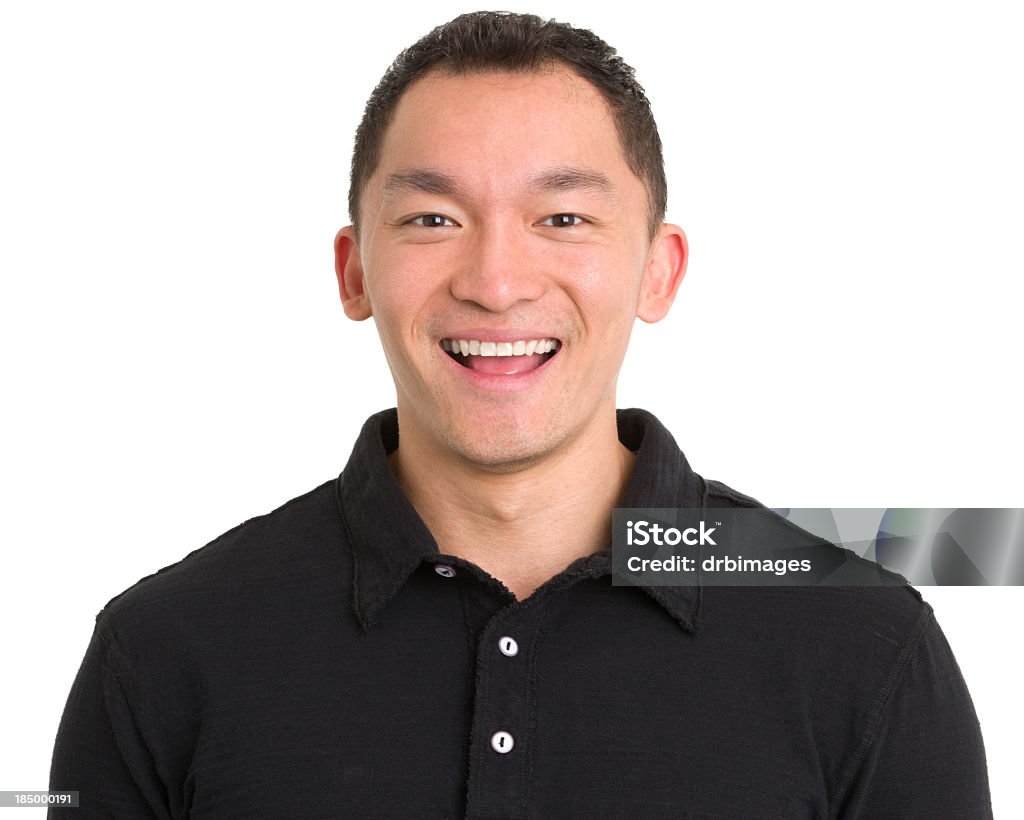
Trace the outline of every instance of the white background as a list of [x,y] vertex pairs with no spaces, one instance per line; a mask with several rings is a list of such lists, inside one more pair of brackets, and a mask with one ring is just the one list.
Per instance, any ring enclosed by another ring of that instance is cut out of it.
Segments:
[[[350,141],[367,95],[394,55],[436,24],[474,6],[437,0],[346,9],[342,3],[5,3],[0,11],[0,324],[3,381],[2,426],[0,789],[44,789],[57,722],[98,612],[113,595],[253,515],[267,511],[339,473],[365,416],[393,403],[393,391],[372,325],[347,322],[338,302],[331,250],[333,234],[344,222]],[[671,219],[687,229],[693,258],[673,314],[659,326],[638,326],[620,385],[620,406],[643,406],[657,413],[674,433],[695,469],[775,506],[1024,506],[1021,379],[1022,207],[1022,25],[1012,3],[676,3],[667,14],[651,5],[540,1],[515,7],[592,28],[619,48],[648,90],[666,147]],[[924,589],[960,661],[984,728],[997,818],[1021,812],[1019,627],[1024,589]]]

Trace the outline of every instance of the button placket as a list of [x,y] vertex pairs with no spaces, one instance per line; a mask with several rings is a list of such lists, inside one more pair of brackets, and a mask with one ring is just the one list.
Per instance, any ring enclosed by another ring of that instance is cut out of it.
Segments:
[[473,722],[474,728],[470,757],[470,774],[467,795],[467,814],[472,816],[521,817],[525,809],[529,787],[530,739],[533,733],[534,709],[529,656],[542,616],[542,602],[532,600],[526,607],[515,602],[497,612],[483,628],[477,646],[477,685],[475,693]]

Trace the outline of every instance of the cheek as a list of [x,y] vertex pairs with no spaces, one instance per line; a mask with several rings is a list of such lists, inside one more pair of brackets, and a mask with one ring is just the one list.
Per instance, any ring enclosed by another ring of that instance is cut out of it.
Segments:
[[593,258],[584,265],[576,265],[574,275],[564,280],[565,288],[591,333],[619,333],[631,327],[636,315],[640,292],[640,277],[635,268],[636,263],[632,260]]
[[403,297],[403,290],[399,287],[395,287],[393,281],[384,277],[377,277],[372,284],[367,282],[367,292],[373,311],[372,315],[384,354],[395,376],[405,369],[405,363],[408,358],[408,344],[405,338],[409,323],[407,314],[409,307]]
[[366,290],[376,320],[381,327],[387,327],[389,334],[403,334],[409,332],[417,316],[430,301],[432,290],[429,279],[421,268],[415,265],[414,260],[404,265],[402,258],[389,259],[387,265],[378,265],[366,280]]
[[433,366],[431,358],[432,330],[436,330],[436,323],[429,321],[436,303],[436,288],[427,287],[429,281],[416,270],[396,267],[387,271],[379,271],[372,285],[373,314],[381,344],[393,376],[401,390],[414,394],[422,387],[422,381]]

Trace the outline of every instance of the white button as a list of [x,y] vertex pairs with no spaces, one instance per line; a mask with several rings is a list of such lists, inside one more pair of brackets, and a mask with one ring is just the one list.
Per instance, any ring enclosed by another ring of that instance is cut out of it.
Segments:
[[454,568],[448,565],[439,564],[434,566],[434,571],[439,575],[446,578],[450,578],[455,576],[456,572]]
[[492,735],[491,742],[492,748],[497,752],[501,754],[505,754],[511,751],[514,745],[514,741],[512,735],[505,731],[498,731]]
[[500,650],[505,656],[512,657],[518,654],[518,644],[512,637],[505,636],[500,638],[498,644]]

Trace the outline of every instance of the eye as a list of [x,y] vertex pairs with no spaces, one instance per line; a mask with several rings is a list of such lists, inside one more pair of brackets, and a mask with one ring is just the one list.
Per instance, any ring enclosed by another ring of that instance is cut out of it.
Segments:
[[551,216],[541,221],[542,225],[559,228],[575,227],[587,221],[584,218],[575,214],[567,213],[562,213]]
[[456,222],[440,214],[422,214],[411,219],[407,224],[411,224],[423,227],[432,228],[455,226]]

